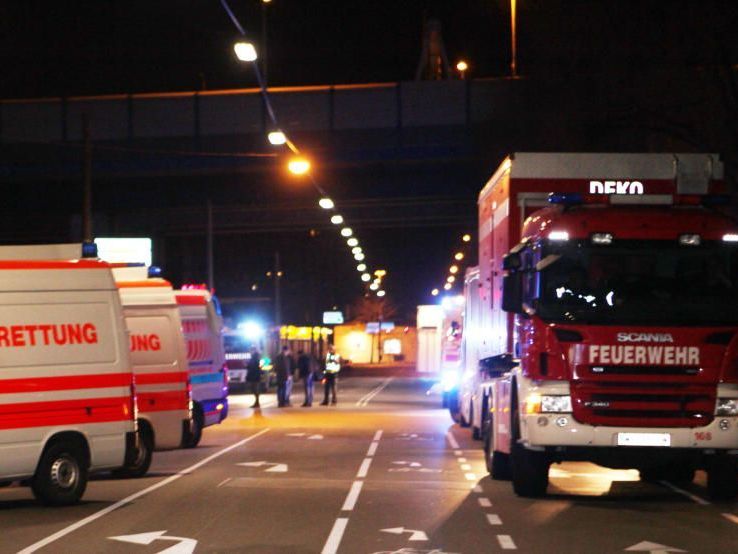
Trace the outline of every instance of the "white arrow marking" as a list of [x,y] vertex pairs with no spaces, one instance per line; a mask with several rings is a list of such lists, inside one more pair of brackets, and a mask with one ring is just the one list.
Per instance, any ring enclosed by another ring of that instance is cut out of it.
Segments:
[[687,552],[687,551],[674,547],[664,545],[647,541],[643,541],[625,549],[625,551],[629,551],[633,552],[637,551],[642,552],[649,552],[652,554],[665,554],[677,552]]
[[286,435],[292,437],[300,437],[305,436],[306,433],[290,433]]
[[323,435],[317,434],[315,434],[308,437],[308,440],[321,440],[324,438]]
[[260,467],[265,465],[269,465],[274,466],[270,468],[265,470],[265,472],[288,472],[288,465],[286,464],[277,463],[262,461],[257,461],[255,462],[249,462],[237,463],[236,465],[247,467]]
[[417,462],[403,461],[394,461],[391,463],[399,465],[408,465],[411,467],[422,467],[422,464]]
[[156,554],[192,554],[196,547],[197,541],[193,539],[183,537],[167,536],[165,534],[167,530],[160,531],[111,537],[107,539],[123,542],[144,545],[149,545],[156,540],[178,541],[178,544],[172,546]]
[[404,527],[399,527],[393,528],[382,529],[379,531],[399,535],[405,533],[412,533],[408,539],[410,541],[427,541],[428,539],[426,533],[420,530],[405,529]]

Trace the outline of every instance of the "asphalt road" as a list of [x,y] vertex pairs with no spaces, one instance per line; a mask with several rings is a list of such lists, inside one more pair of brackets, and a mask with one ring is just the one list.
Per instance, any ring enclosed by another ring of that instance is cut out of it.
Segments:
[[536,553],[694,552],[738,552],[738,503],[707,503],[702,474],[688,490],[641,483],[636,472],[606,470],[590,464],[572,463],[552,467],[548,498],[535,500],[516,498],[509,483],[489,480],[479,443],[471,439],[469,431],[453,425],[427,381],[396,377],[360,377],[341,380],[338,406],[302,408],[298,385],[292,408],[276,409],[272,394],[259,413],[249,408],[251,396],[233,396],[231,415],[223,424],[206,429],[200,448],[156,453],[150,474],[138,480],[116,480],[100,475],[91,482],[81,505],[67,508],[46,508],[36,504],[27,488],[0,488],[0,552],[105,552],[186,554],[192,552],[275,553],[483,553],[507,550]]

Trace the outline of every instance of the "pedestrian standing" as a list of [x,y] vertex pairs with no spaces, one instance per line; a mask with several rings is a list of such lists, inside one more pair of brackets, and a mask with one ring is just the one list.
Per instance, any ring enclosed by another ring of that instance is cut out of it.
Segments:
[[246,380],[250,387],[251,392],[255,398],[252,408],[260,408],[259,400],[261,383],[261,368],[260,366],[261,356],[257,348],[252,347],[246,369],[247,369]]
[[312,359],[303,350],[299,350],[298,353],[297,363],[298,375],[303,382],[304,394],[304,400],[302,407],[312,407],[314,380],[313,382]]
[[290,405],[290,394],[292,382],[292,374],[293,370],[289,347],[285,345],[275,359],[275,370],[277,382],[277,395],[279,407],[286,407]]
[[328,405],[329,395],[331,399],[331,404],[335,405],[337,403],[336,388],[337,376],[341,368],[340,356],[335,351],[334,346],[329,346],[327,355],[326,356],[324,372],[324,399],[321,405]]

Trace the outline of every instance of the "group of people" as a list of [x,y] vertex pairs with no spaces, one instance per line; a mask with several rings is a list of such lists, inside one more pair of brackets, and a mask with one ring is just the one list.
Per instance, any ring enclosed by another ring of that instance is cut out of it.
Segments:
[[[324,399],[320,405],[337,404],[336,386],[337,376],[341,368],[340,356],[336,353],[333,346],[329,346],[324,362],[321,366],[314,358],[302,350],[298,350],[295,361],[288,346],[284,345],[274,361],[274,366],[277,383],[277,398],[279,407],[286,407],[291,406],[290,399],[293,381],[295,377],[303,382],[304,398],[303,407],[312,407],[315,381],[321,381],[324,385]],[[247,381],[255,398],[252,408],[260,408],[259,398],[261,390],[261,380],[260,353],[254,348],[247,366]]]

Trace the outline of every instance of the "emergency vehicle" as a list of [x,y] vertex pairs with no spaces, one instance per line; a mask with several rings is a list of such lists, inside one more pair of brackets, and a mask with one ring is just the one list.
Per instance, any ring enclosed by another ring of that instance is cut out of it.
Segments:
[[192,431],[185,446],[190,447],[197,446],[201,438],[203,427],[221,423],[228,415],[228,381],[222,335],[223,324],[216,298],[204,286],[188,285],[175,292],[177,304],[179,308],[186,345],[193,404]]
[[190,440],[192,421],[191,386],[189,378],[187,354],[181,320],[172,285],[164,279],[148,277],[149,268],[142,265],[113,267],[113,274],[118,287],[126,325],[129,331],[130,358],[135,378],[140,443],[136,460],[122,471],[122,475],[133,477],[144,475],[151,463],[152,451],[180,448]]
[[84,493],[89,473],[120,468],[132,460],[136,445],[132,374],[120,301],[109,265],[96,259],[95,245],[0,246],[0,396],[0,485],[19,480],[29,484],[35,496],[48,505],[65,505],[77,502]]
[[607,467],[639,469],[643,480],[691,481],[697,468],[706,470],[709,495],[714,498],[734,498],[738,493],[735,457],[738,447],[738,224],[713,208],[723,185],[723,167],[715,154],[522,154],[513,155],[503,162],[479,194],[479,260],[481,285],[480,358],[501,375],[488,386],[489,420],[485,441],[487,465],[494,479],[511,478],[517,495],[538,497],[547,491],[549,464],[569,460],[588,460]]

